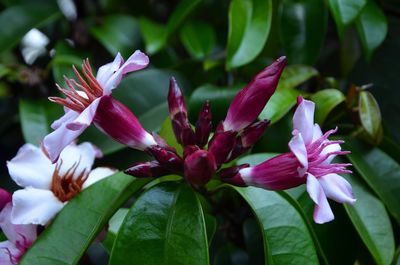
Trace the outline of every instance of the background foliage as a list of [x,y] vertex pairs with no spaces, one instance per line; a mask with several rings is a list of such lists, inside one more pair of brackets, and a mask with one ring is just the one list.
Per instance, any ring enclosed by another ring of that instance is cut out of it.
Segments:
[[[211,100],[215,121],[222,119],[233,95],[255,74],[280,55],[286,55],[289,62],[276,92],[259,117],[273,120],[266,134],[249,155],[237,162],[259,163],[274,154],[286,152],[291,126],[291,114],[297,96],[302,95],[316,102],[316,120],[325,130],[338,125],[341,133],[347,140],[346,149],[353,151],[347,158],[353,165],[354,174],[345,177],[352,183],[358,202],[353,206],[332,204],[336,218],[332,223],[315,226],[311,217],[313,204],[302,187],[284,192],[274,192],[252,188],[236,188],[213,181],[209,186],[209,192],[197,193],[185,183],[177,182],[178,176],[168,176],[160,180],[137,180],[120,173],[93,186],[69,203],[23,259],[21,264],[115,264],[166,264],[380,264],[399,264],[400,184],[400,107],[398,103],[400,76],[400,6],[396,0],[281,0],[175,0],[127,1],[123,0],[53,1],[2,0],[0,18],[0,132],[1,186],[16,189],[9,180],[4,161],[13,157],[24,141],[39,145],[40,139],[50,131],[49,123],[61,114],[62,108],[46,101],[46,96],[58,94],[53,83],[63,84],[63,75],[72,76],[71,64],[80,65],[82,59],[88,57],[96,67],[110,61],[119,50],[125,58],[137,48],[147,52],[151,60],[150,68],[127,76],[113,95],[132,110],[147,130],[157,131],[175,147],[167,114],[166,97],[169,76],[176,76],[186,94],[191,119],[195,120],[204,100]],[[92,128],[80,139],[92,141],[103,150],[105,157],[97,163],[123,169],[136,162],[147,158],[141,153],[126,149]],[[109,230],[99,238],[95,239],[106,224]],[[149,224],[160,228],[154,232]]]

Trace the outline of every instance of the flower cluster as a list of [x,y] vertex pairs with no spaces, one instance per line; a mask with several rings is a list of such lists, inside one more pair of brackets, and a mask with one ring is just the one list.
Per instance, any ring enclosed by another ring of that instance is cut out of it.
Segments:
[[129,147],[147,152],[154,160],[134,164],[124,171],[136,177],[159,177],[170,174],[182,175],[186,181],[196,188],[204,186],[214,177],[224,182],[239,186],[254,186],[272,190],[284,190],[306,183],[308,194],[315,203],[314,219],[318,224],[333,220],[333,214],[328,203],[327,198],[343,203],[355,203],[350,184],[338,174],[352,172],[345,168],[351,164],[331,163],[335,156],[348,153],[340,148],[341,140],[328,140],[329,136],[338,130],[331,130],[323,134],[318,124],[314,124],[314,103],[299,97],[293,120],[293,137],[288,144],[290,151],[251,167],[247,164],[226,167],[225,163],[230,163],[251,148],[260,138],[269,124],[268,120],[257,120],[259,115],[274,92],[286,63],[285,57],[281,57],[254,77],[252,81],[235,96],[224,120],[218,123],[213,131],[211,106],[209,102],[205,102],[193,127],[190,123],[183,94],[175,78],[170,79],[168,98],[169,115],[176,140],[183,148],[183,155],[179,153],[157,134],[147,132],[128,108],[110,95],[112,91],[127,73],[145,68],[149,62],[149,57],[137,50],[125,63],[119,53],[114,61],[101,67],[95,78],[88,60],[83,61],[82,74],[73,66],[76,79],[65,78],[68,89],[57,86],[65,98],[51,97],[50,100],[64,106],[65,114],[51,125],[54,131],[44,138],[41,148],[28,144],[24,145],[17,154],[7,165],[12,179],[23,188],[11,195],[0,189],[0,226],[9,240],[1,243],[0,254],[1,264],[17,264],[19,259],[37,237],[36,225],[46,226],[69,200],[91,184],[112,174],[116,171],[109,168],[92,168],[95,158],[101,156],[101,151],[88,142],[75,145],[75,140],[92,122],[104,133],[115,140]]

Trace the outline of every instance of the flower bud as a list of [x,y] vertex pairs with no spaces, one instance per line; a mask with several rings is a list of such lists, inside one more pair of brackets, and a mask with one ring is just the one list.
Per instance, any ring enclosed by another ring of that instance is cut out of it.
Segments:
[[199,150],[201,149],[196,145],[190,145],[185,147],[183,152],[183,156],[186,157]]
[[2,210],[5,206],[6,204],[10,202],[12,198],[10,193],[7,191],[1,188],[0,189],[0,210]]
[[199,114],[198,120],[196,124],[196,132],[195,130],[196,144],[200,147],[202,147],[206,145],[212,128],[212,115],[210,105],[208,101],[206,101],[202,109]]
[[145,177],[160,177],[169,174],[170,172],[161,166],[158,161],[150,161],[148,162],[143,162],[137,163],[132,166],[124,171],[124,173],[140,178]]
[[216,171],[217,167],[214,157],[211,153],[204,150],[198,150],[193,153],[187,157],[184,162],[184,175],[187,181],[192,184],[197,186],[201,186],[206,184],[210,180],[212,176]]
[[144,150],[151,146],[156,145],[154,138],[147,132],[143,128],[133,113],[123,104],[110,96],[102,96],[100,103],[94,118],[95,125],[106,134],[115,140],[134,149]]
[[251,82],[236,95],[228,110],[228,112],[223,124],[225,131],[231,130],[237,132],[248,126],[250,124],[257,118],[276,89],[281,74],[286,64],[286,57],[281,57],[257,75],[254,78]]
[[228,183],[238,186],[247,186],[246,184],[240,176],[239,171],[244,168],[246,168],[250,166],[249,164],[243,164],[241,165],[235,166],[223,169],[218,174],[221,180]]
[[171,77],[170,82],[168,97],[168,103],[170,116],[174,133],[178,142],[179,143],[184,146],[189,145],[195,144],[195,136],[187,117],[187,111],[186,106],[182,92],[179,87],[175,78]]
[[220,165],[225,162],[225,161],[229,156],[235,145],[236,139],[236,133],[231,131],[226,131],[226,132],[215,134],[213,138],[210,142],[208,149],[208,151],[214,155],[217,165]]
[[161,166],[174,173],[178,173],[178,174],[182,173],[183,169],[183,160],[174,152],[169,149],[163,148],[159,146],[153,146],[147,149],[147,151],[158,161]]

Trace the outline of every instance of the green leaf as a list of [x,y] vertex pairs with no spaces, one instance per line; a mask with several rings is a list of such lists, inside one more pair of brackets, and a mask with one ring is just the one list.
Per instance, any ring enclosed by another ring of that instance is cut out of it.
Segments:
[[144,40],[146,48],[146,52],[151,55],[154,54],[164,47],[166,43],[167,37],[167,33],[166,28],[162,25],[152,21],[144,17],[140,17],[139,22],[140,30]]
[[144,193],[134,204],[130,210],[123,223],[117,236],[110,259],[110,265],[127,264],[128,260],[130,265],[140,264],[166,264],[171,264],[175,265],[180,264],[209,264],[207,236],[203,212],[198,198],[195,192],[186,183],[168,182],[164,182],[152,188]]
[[29,3],[22,5],[9,7],[0,13],[0,25],[3,25],[0,30],[0,51],[4,51],[11,48],[15,46],[26,33],[33,28],[41,27],[41,26],[54,20],[60,16],[60,14],[55,4],[35,3]]
[[333,109],[345,100],[345,97],[342,92],[336,89],[325,89],[320,91],[319,91],[311,96],[311,100],[315,102],[316,106],[315,113],[315,119],[316,123],[321,124],[323,124],[325,120]]
[[210,247],[213,238],[216,232],[217,226],[217,221],[215,217],[209,214],[206,213],[204,214],[205,226],[206,224],[207,240]]
[[373,95],[368,91],[361,91],[359,95],[359,102],[358,107],[361,124],[368,134],[374,141],[374,142],[378,143],[381,141],[383,134],[381,122],[381,115],[379,106]]
[[259,116],[260,119],[270,119],[272,124],[280,120],[285,114],[289,112],[292,107],[296,105],[296,100],[300,93],[297,89],[277,89],[268,102]]
[[150,180],[146,179],[141,179],[137,180],[122,173],[117,173],[89,187],[89,188],[72,199],[56,217],[52,223],[44,231],[35,243],[23,257],[19,264],[22,265],[34,264],[47,265],[70,265],[77,264],[87,248],[117,209],[134,193],[144,186]]
[[279,193],[258,188],[252,187],[242,188],[230,186],[234,189],[245,199],[255,213],[263,232],[265,258],[267,264],[279,265],[302,264],[319,264],[312,237],[304,220],[301,214]]
[[363,178],[372,189],[381,199],[385,204],[390,212],[398,223],[400,224],[400,202],[399,198],[400,190],[400,165],[388,155],[379,149],[377,148],[369,147],[362,143],[354,140],[348,140],[345,145],[345,150],[350,150],[352,153],[347,156],[356,170]]
[[200,0],[180,0],[180,3],[176,7],[173,12],[168,21],[167,28],[167,32],[168,36],[171,36],[178,28],[184,21],[195,9],[202,1]]
[[197,59],[202,59],[206,57],[212,50],[215,44],[216,38],[214,29],[207,23],[198,21],[194,22],[190,22],[185,24],[181,30],[180,35],[180,39],[184,46],[191,56]]
[[349,175],[347,177],[351,184],[357,201],[354,205],[344,204],[344,206],[349,216],[359,235],[376,261],[377,265],[390,265],[394,255],[395,249],[393,232],[390,219],[382,202],[372,194],[357,180],[355,176]]
[[282,0],[279,13],[280,19],[280,35],[283,45],[284,50],[287,55],[289,63],[302,63],[311,65],[314,64],[318,57],[322,46],[324,42],[327,25],[328,13],[324,1],[316,0],[306,0],[302,1],[292,0]]
[[125,15],[111,15],[104,18],[101,25],[94,27],[90,29],[91,34],[109,51],[112,56],[115,56],[119,51],[125,59],[128,57],[138,48],[140,40],[140,35],[138,23],[135,18]]
[[50,131],[50,124],[59,113],[60,115],[62,110],[57,105],[46,100],[35,100],[21,99],[19,103],[20,122],[21,122],[23,136],[25,141],[34,145],[39,146],[42,140]]
[[278,84],[278,89],[281,89],[294,88],[305,82],[313,77],[318,76],[319,74],[317,70],[313,67],[305,65],[290,65],[284,68],[284,70]]
[[379,6],[375,2],[374,0],[367,0],[367,4],[366,4],[356,22],[356,26],[367,61],[370,60],[375,49],[381,45],[385,38],[387,34],[388,29],[386,16]]
[[232,87],[218,87],[214,85],[210,84],[204,84],[196,89],[192,94],[190,98],[189,103],[190,117],[197,119],[198,114],[206,100],[209,100],[213,116],[213,121],[219,121],[224,119],[228,108],[232,100],[237,93],[243,86],[239,84]]
[[226,68],[229,70],[246,64],[252,61],[262,50],[265,44],[270,31],[272,16],[272,0],[232,0],[229,9],[229,26],[227,50],[227,55]]
[[344,32],[345,28],[353,22],[359,15],[366,4],[368,0],[329,0],[328,3],[334,19],[336,23],[340,37]]
[[120,227],[121,226],[124,219],[128,212],[128,209],[124,208],[121,208],[115,213],[109,221],[108,224],[108,229],[106,237],[102,242],[102,244],[106,249],[109,253],[111,252],[116,236]]

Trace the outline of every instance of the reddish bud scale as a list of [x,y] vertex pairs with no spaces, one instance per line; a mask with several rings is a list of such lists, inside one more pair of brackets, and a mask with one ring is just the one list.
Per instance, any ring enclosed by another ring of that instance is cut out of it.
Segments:
[[145,162],[137,163],[132,166],[124,171],[124,173],[137,177],[141,178],[142,177],[160,177],[169,174],[170,172],[160,165],[158,161],[148,161],[150,162]]
[[208,101],[206,101],[202,109],[199,114],[198,120],[196,124],[196,132],[195,130],[196,144],[200,147],[202,147],[206,145],[212,128],[212,115],[210,105]]
[[184,163],[184,175],[186,180],[193,185],[200,186],[204,185],[210,180],[212,176],[216,171],[217,167],[214,157],[211,153],[204,150],[198,150],[186,157]]

